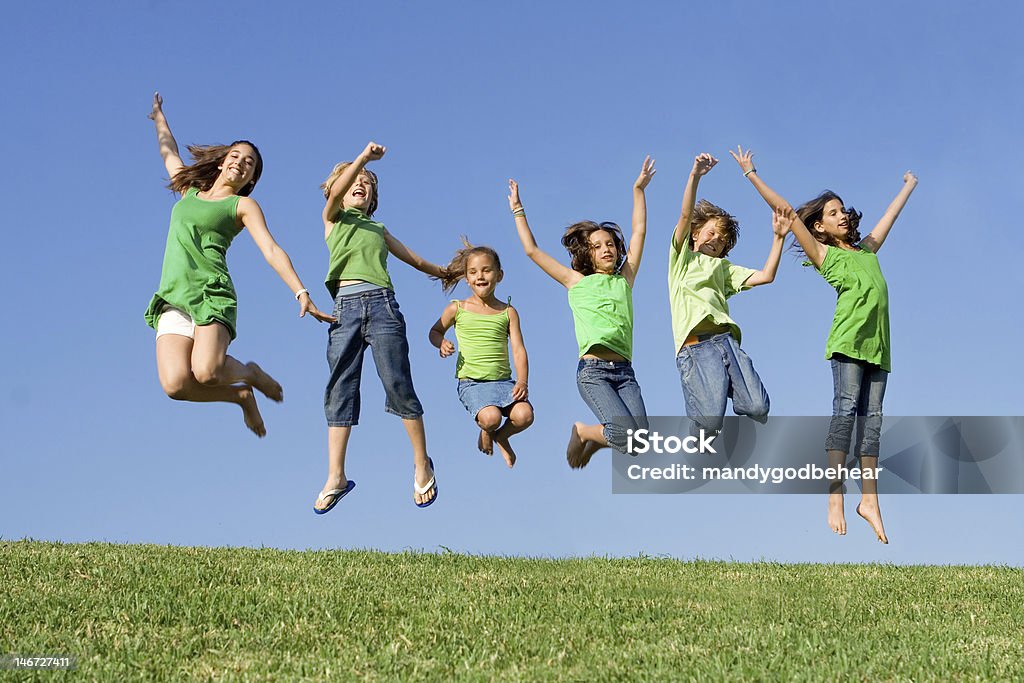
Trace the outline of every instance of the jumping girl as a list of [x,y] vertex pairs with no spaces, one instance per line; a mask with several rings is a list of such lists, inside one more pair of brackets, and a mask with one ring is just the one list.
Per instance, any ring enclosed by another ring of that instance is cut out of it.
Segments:
[[516,181],[509,180],[509,203],[521,242],[527,255],[546,273],[566,288],[573,316],[580,358],[577,370],[577,390],[602,424],[588,425],[578,422],[572,426],[566,456],[572,468],[584,467],[598,449],[608,446],[625,453],[627,445],[627,429],[647,427],[646,408],[631,364],[633,321],[632,291],[641,261],[646,233],[646,208],[645,189],[655,173],[654,162],[647,156],[633,187],[632,233],[628,253],[620,228],[614,223],[579,222],[567,227],[561,242],[571,256],[572,268],[566,267],[538,247],[527,221]]
[[397,303],[386,264],[389,253],[420,271],[437,278],[445,277],[445,269],[426,261],[407,248],[381,224],[371,219],[378,206],[378,176],[364,167],[370,162],[383,158],[386,148],[370,141],[355,161],[338,163],[321,186],[326,202],[323,212],[324,234],[331,257],[325,284],[335,299],[334,313],[338,320],[330,326],[327,353],[330,375],[325,394],[325,411],[328,423],[329,474],[325,484],[314,505],[314,513],[323,514],[332,509],[356,484],[345,476],[344,465],[351,428],[358,423],[360,405],[359,388],[363,355],[369,345],[386,394],[385,411],[401,417],[413,449],[414,468],[414,501],[419,508],[433,504],[438,493],[432,462],[427,454],[421,404],[413,386],[405,321]]
[[226,263],[226,252],[235,237],[246,227],[267,261],[299,300],[299,317],[309,313],[320,322],[334,319],[318,310],[294,270],[289,257],[270,235],[261,207],[249,196],[261,176],[263,164],[259,151],[251,142],[240,140],[228,145],[188,146],[194,164],[185,166],[162,109],[162,97],[156,92],[149,117],[155,122],[160,152],[170,179],[169,188],[182,195],[172,210],[159,287],[145,314],[146,322],[156,330],[157,367],[162,388],[171,399],[198,402],[226,402],[240,405],[246,426],[260,438],[267,433],[253,393],[253,387],[275,402],[283,401],[283,388],[254,362],[242,363],[225,352],[236,335],[237,297]]
[[[753,153],[738,148],[732,155],[762,197],[791,223],[796,245],[838,294],[832,327],[827,340],[825,358],[831,361],[834,383],[833,414],[825,446],[831,468],[845,465],[857,417],[862,417],[862,432],[857,451],[862,469],[877,468],[884,392],[891,367],[887,286],[876,255],[917,184],[917,178],[909,171],[904,174],[902,188],[868,236],[862,238],[858,230],[862,213],[846,207],[838,195],[828,190],[793,211],[789,204],[759,177],[752,161]],[[878,501],[876,479],[863,478],[862,497],[856,512],[870,524],[880,542],[887,543]],[[846,533],[842,480],[830,482],[828,524],[839,536]]]
[[[471,245],[463,238],[464,248],[460,249],[446,268],[448,275],[441,281],[445,291],[451,291],[463,277],[473,294],[468,299],[451,301],[429,332],[430,342],[439,349],[442,359],[455,354],[455,346],[445,338],[446,331],[454,325],[458,346],[456,365],[459,399],[480,428],[477,446],[481,452],[491,455],[496,441],[509,468],[514,467],[516,455],[509,442],[510,437],[526,429],[534,422],[534,412],[528,400],[528,358],[522,335],[518,311],[510,303],[501,303],[493,293],[504,275],[498,254],[489,247]],[[509,358],[509,342],[511,344],[517,379],[513,382]]]

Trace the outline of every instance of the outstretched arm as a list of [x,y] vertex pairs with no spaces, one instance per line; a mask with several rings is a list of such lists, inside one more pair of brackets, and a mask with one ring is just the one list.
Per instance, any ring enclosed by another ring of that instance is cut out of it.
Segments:
[[918,184],[918,178],[908,170],[903,177],[904,185],[889,206],[883,216],[868,236],[862,240],[862,245],[876,254],[886,239],[890,230],[904,207],[909,197]]
[[816,239],[810,232],[791,206],[787,205],[783,208],[775,210],[781,222],[788,223],[791,231],[802,249],[815,268],[820,268],[827,253],[827,247]]
[[162,110],[162,96],[156,91],[153,98],[152,110],[148,117],[155,122],[160,153],[170,178],[174,177],[184,166],[175,140],[172,134],[165,116]]
[[403,262],[424,273],[435,278],[442,278],[446,276],[447,272],[444,268],[424,259],[407,247],[391,233],[385,229],[384,236],[386,244],[390,253]]
[[788,206],[788,202],[772,189],[760,178],[752,161],[753,154],[751,150],[744,151],[740,145],[735,153],[730,149],[730,154],[737,162],[743,172],[744,176],[750,180],[758,192],[766,202],[773,210]]
[[647,227],[647,213],[645,189],[656,172],[653,161],[648,155],[643,162],[641,171],[633,186],[633,205],[631,238],[622,272],[628,283],[632,287],[638,272],[643,253]]
[[567,288],[570,288],[583,278],[581,274],[563,265],[538,247],[526,218],[525,212],[519,196],[518,184],[510,178],[509,183],[509,205],[514,217],[518,234],[526,255],[538,265],[544,272]]
[[322,216],[325,226],[328,231],[333,224],[335,216],[342,207],[342,201],[345,195],[359,174],[365,167],[367,163],[381,159],[386,152],[386,148],[371,141],[357,157],[353,163],[349,165],[335,181],[329,190]]
[[457,310],[457,304],[454,301],[447,306],[438,320],[432,327],[428,336],[431,343],[434,347],[439,349],[439,354],[441,358],[446,358],[452,355],[455,350],[454,344],[449,340],[445,338],[446,331],[451,328],[454,323]]
[[707,174],[719,161],[707,153],[702,153],[696,157],[684,191],[681,213],[673,235],[673,241],[676,251],[688,246],[691,227],[692,216],[695,204],[696,193],[700,178]]
[[299,317],[303,317],[307,312],[320,322],[336,322],[336,318],[322,312],[314,306],[308,291],[303,285],[295,271],[288,255],[276,242],[270,233],[263,213],[257,202],[249,197],[240,197],[237,207],[237,215],[247,229],[266,260],[295,295],[300,305]]
[[516,374],[516,381],[512,393],[513,401],[526,400],[528,396],[528,384],[529,368],[528,357],[522,334],[519,314],[515,308],[509,305],[508,309],[509,323],[509,335],[512,353]]
[[790,231],[793,220],[783,209],[776,209],[773,213],[772,220],[773,240],[770,252],[763,269],[752,274],[745,282],[747,286],[752,287],[772,283],[776,275],[784,244],[785,237]]

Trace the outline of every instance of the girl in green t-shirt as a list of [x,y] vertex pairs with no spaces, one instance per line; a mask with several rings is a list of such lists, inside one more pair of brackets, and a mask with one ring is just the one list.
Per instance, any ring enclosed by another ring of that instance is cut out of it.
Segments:
[[654,161],[647,157],[633,186],[632,233],[628,252],[620,228],[613,223],[578,222],[566,229],[561,242],[572,257],[572,267],[566,267],[538,247],[526,218],[516,182],[509,180],[509,203],[521,242],[527,255],[546,273],[567,289],[579,351],[577,385],[581,396],[601,423],[592,426],[577,421],[571,429],[566,455],[569,465],[575,469],[585,466],[597,450],[609,446],[620,452],[627,452],[628,429],[647,428],[647,417],[642,395],[631,364],[633,323],[632,289],[640,266],[646,234],[646,208],[645,189],[655,173]]
[[[826,346],[826,359],[831,361],[834,381],[833,414],[825,446],[831,469],[845,464],[857,418],[862,418],[861,438],[857,447],[861,468],[877,471],[884,391],[891,368],[887,286],[876,255],[917,184],[917,178],[909,171],[904,174],[902,188],[868,236],[862,238],[858,229],[862,214],[845,206],[840,196],[828,190],[795,210],[759,177],[752,161],[752,153],[738,148],[732,155],[763,198],[775,211],[778,219],[790,224],[798,248],[838,294],[833,322]],[[876,479],[864,478],[857,513],[870,524],[880,542],[888,544],[879,507]],[[834,533],[845,535],[846,529],[842,480],[830,483],[828,522]]]
[[172,211],[160,283],[145,315],[148,324],[156,329],[156,350],[159,379],[167,395],[176,400],[235,403],[241,407],[246,426],[261,438],[267,433],[252,389],[279,403],[284,398],[281,386],[254,362],[241,363],[225,352],[236,335],[236,295],[226,262],[226,252],[235,236],[246,227],[264,256],[299,301],[299,317],[309,313],[320,322],[334,320],[317,309],[295,271],[287,254],[272,238],[259,205],[249,197],[262,173],[262,159],[256,146],[247,141],[237,141],[229,145],[189,146],[194,163],[185,166],[162,109],[162,97],[156,92],[149,118],[155,122],[160,152],[170,179],[170,189],[182,195]]
[[[450,292],[463,278],[473,294],[464,300],[452,300],[430,331],[429,338],[443,359],[453,355],[457,349],[444,335],[454,325],[458,344],[456,371],[459,399],[481,429],[476,447],[487,455],[493,454],[493,443],[497,443],[508,467],[514,467],[516,455],[509,442],[510,437],[528,428],[534,421],[534,410],[528,400],[528,358],[521,330],[519,313],[511,304],[499,301],[493,292],[504,276],[498,254],[491,247],[470,245],[463,237],[464,247],[458,251],[446,268],[447,276],[441,280],[443,288]],[[516,381],[512,380],[509,352],[510,343],[516,372]]]

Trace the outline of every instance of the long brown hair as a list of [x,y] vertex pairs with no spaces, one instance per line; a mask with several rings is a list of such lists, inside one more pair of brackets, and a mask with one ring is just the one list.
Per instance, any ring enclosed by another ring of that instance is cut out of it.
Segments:
[[249,196],[254,188],[262,173],[263,167],[262,155],[256,145],[247,140],[237,140],[228,145],[189,145],[188,150],[193,159],[193,163],[180,169],[170,180],[168,186],[172,191],[184,194],[189,188],[194,187],[201,191],[210,190],[221,171],[220,166],[233,148],[238,145],[243,144],[250,146],[255,153],[256,161],[252,180],[237,192],[238,196]]
[[[846,208],[841,197],[827,189],[815,198],[801,205],[796,211],[797,215],[807,228],[811,235],[821,243],[831,246],[839,246],[840,240],[831,235],[814,229],[814,224],[822,221],[824,207],[830,200],[836,200],[844,206],[843,211],[847,217],[849,225],[844,241],[851,246],[858,244],[862,239],[858,229],[863,214],[851,207]],[[803,251],[794,237],[790,248],[802,256]]]
[[562,237],[561,242],[571,256],[571,267],[585,276],[596,272],[590,250],[589,238],[595,232],[601,230],[609,232],[612,236],[618,253],[614,272],[618,272],[626,259],[626,249],[623,235],[618,225],[613,222],[580,221],[568,227]]
[[725,239],[725,244],[720,255],[723,259],[738,241],[739,225],[734,216],[705,199],[701,199],[696,205],[692,214],[690,228],[690,241],[688,246],[692,250],[694,242],[695,234],[707,221],[718,218],[718,226]]
[[472,245],[465,236],[461,236],[463,247],[457,251],[448,265],[444,268],[445,276],[440,278],[433,278],[440,280],[444,292],[450,292],[466,275],[468,261],[471,256],[478,254],[484,254],[491,257],[498,271],[501,271],[501,263],[497,252],[491,247],[480,245]]
[[[336,164],[329,175],[320,186],[325,199],[329,197],[332,186],[344,171],[348,167],[354,163],[346,161]],[[366,213],[367,217],[372,217],[378,206],[378,179],[375,173],[364,167],[360,172],[365,175],[371,180],[372,194]]]

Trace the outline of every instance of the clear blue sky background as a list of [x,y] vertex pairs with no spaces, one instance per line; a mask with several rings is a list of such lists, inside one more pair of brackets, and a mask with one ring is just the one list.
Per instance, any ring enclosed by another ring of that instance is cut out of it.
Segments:
[[[732,260],[759,268],[770,244],[770,214],[726,153],[729,146],[750,145],[763,177],[794,203],[834,188],[873,225],[912,168],[921,182],[880,256],[891,296],[894,371],[885,397],[888,415],[1021,415],[1019,283],[1023,58],[1016,33],[1024,14],[1015,3],[988,3],[983,10],[939,3],[815,2],[789,3],[443,3],[249,4],[185,3],[19,3],[8,7],[0,30],[5,267],[0,269],[6,334],[0,335],[0,536],[62,540],[288,547],[416,548],[517,555],[637,554],[791,561],[889,561],[903,563],[1023,563],[1021,497],[892,496],[882,501],[891,546],[881,547],[847,502],[851,533],[840,540],[825,527],[825,496],[612,496],[607,453],[579,473],[564,464],[564,442],[571,421],[591,417],[575,388],[575,346],[565,292],[523,256],[506,206],[506,179],[516,177],[540,245],[562,258],[557,239],[566,224],[584,218],[630,222],[630,188],[645,154],[656,156],[659,172],[649,188],[649,244],[636,288],[635,368],[651,414],[677,414],[684,409],[673,354],[666,290],[667,243],[694,154],[707,150],[722,159],[700,192],[739,217],[743,229]],[[507,270],[498,294],[512,296],[523,317],[538,422],[516,442],[521,458],[514,472],[474,451],[475,429],[456,398],[452,360],[441,361],[425,337],[447,298],[420,274],[393,260],[390,269],[409,325],[414,377],[426,409],[429,448],[437,467],[441,499],[425,512],[411,505],[411,454],[400,421],[382,411],[383,395],[369,358],[364,368],[362,421],[352,437],[348,471],[360,488],[325,518],[309,511],[326,473],[326,430],[322,410],[327,327],[296,318],[295,302],[244,232],[228,257],[240,298],[239,335],[231,353],[261,362],[286,387],[284,405],[262,404],[270,435],[260,442],[245,430],[237,407],[172,403],[156,381],[153,334],[141,316],[157,284],[171,205],[148,111],[156,88],[180,145],[250,138],[260,146],[267,166],[255,196],[319,306],[328,307],[318,185],[337,161],[352,158],[370,138],[390,148],[381,163],[381,221],[410,247],[437,263],[448,259],[462,233],[500,250]],[[818,276],[785,255],[777,283],[734,298],[733,311],[778,415],[828,415],[833,389],[823,351],[835,294]]]

